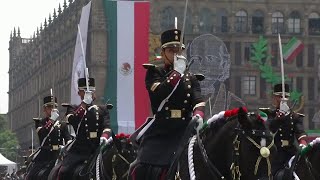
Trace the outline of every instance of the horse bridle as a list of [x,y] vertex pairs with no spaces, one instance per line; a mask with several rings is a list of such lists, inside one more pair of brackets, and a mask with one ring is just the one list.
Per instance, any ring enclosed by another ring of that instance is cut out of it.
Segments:
[[[260,156],[257,158],[255,166],[254,175],[257,175],[258,169],[259,171],[259,166],[262,159],[265,158],[267,163],[268,169],[268,176],[270,180],[272,178],[271,169],[271,163],[269,158],[270,152],[271,147],[274,145],[274,140],[273,135],[270,131],[264,130],[245,130],[240,128],[240,125],[237,126],[239,127],[235,129],[236,133],[236,135],[233,142],[234,147],[233,152],[233,161],[231,165],[230,170],[231,170],[233,179],[236,180],[234,179],[240,180],[241,174],[240,169],[240,165],[239,161],[240,157],[240,151],[239,153],[240,145],[241,141],[240,141],[239,137],[242,136],[250,142],[257,148],[260,150]],[[271,137],[272,139],[271,143],[267,146],[259,145],[251,136],[264,138]]]
[[[232,174],[232,178],[235,180],[240,180],[241,175],[240,168],[239,160],[240,158],[240,153],[239,151],[240,147],[240,143],[239,136],[243,136],[256,147],[261,150],[260,151],[260,155],[257,160],[256,162],[254,174],[256,175],[258,171],[259,167],[259,165],[263,157],[267,159],[266,160],[268,165],[268,175],[269,179],[272,178],[271,169],[271,164],[269,159],[270,149],[274,144],[274,136],[270,131],[264,130],[249,130],[251,131],[245,130],[240,128],[240,124],[238,124],[238,126],[239,127],[235,128],[236,134],[236,135],[233,142],[234,147],[233,152],[233,160],[232,164],[230,168]],[[217,175],[220,179],[224,179],[224,176],[222,174],[216,167],[209,159],[199,134],[197,134],[198,145],[203,158],[206,163],[205,163],[208,168],[209,172],[213,175]],[[263,138],[272,137],[272,141],[267,147],[263,146],[261,146],[253,140],[250,136],[261,137]]]
[[[118,157],[123,161],[129,165],[130,165],[130,163],[118,150],[117,148],[117,153],[113,156],[112,161],[112,173],[113,171],[112,180],[118,179],[117,178],[117,176],[115,172],[115,168],[114,166],[116,158]],[[129,171],[129,169],[127,169],[127,171],[120,177],[122,178],[126,177],[128,175]],[[129,153],[131,152],[129,151],[128,151]]]

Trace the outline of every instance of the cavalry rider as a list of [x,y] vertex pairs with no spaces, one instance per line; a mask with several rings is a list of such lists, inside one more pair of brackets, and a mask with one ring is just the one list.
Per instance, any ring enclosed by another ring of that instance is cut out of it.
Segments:
[[66,120],[72,125],[76,132],[76,136],[75,140],[71,143],[69,147],[65,157],[63,157],[63,161],[61,162],[51,171],[50,178],[55,179],[72,179],[75,169],[80,165],[82,165],[87,162],[95,153],[100,144],[107,141],[110,136],[111,131],[110,126],[109,112],[108,111],[107,106],[98,106],[91,103],[96,99],[95,92],[95,83],[94,78],[88,78],[89,85],[89,89],[87,89],[86,82],[86,78],[80,78],[78,81],[78,94],[82,100],[81,104],[77,106],[74,110],[69,112],[66,117]]
[[53,96],[48,96],[44,98],[43,110],[46,117],[42,119],[35,121],[36,130],[40,141],[40,147],[35,153],[31,155],[32,161],[30,168],[25,177],[26,180],[43,179],[47,179],[48,176],[51,170],[54,166],[59,153],[60,148],[66,144],[71,138],[67,128],[66,124],[58,120],[59,112],[56,108],[58,106],[57,102],[57,98],[55,96],[55,101],[53,101]]
[[[177,29],[172,29],[166,31],[161,34],[162,49],[161,54],[164,61],[164,67],[159,67],[152,64],[145,64],[143,65],[147,70],[145,82],[151,103],[152,111],[154,115],[154,119],[149,122],[151,124],[144,133],[141,139],[141,143],[139,147],[136,160],[130,167],[129,179],[142,180],[153,180],[164,179],[187,126],[194,115],[202,119],[204,116],[204,109],[205,103],[201,96],[201,91],[199,82],[196,76],[188,71],[187,63],[185,57],[181,55],[184,48],[184,44],[180,43],[181,31]],[[141,129],[140,133],[144,132]]]
[[[275,175],[282,169],[286,166],[290,158],[296,154],[298,148],[296,143],[298,142],[300,146],[304,146],[307,144],[306,139],[307,135],[305,132],[303,124],[303,120],[304,114],[296,113],[291,110],[286,103],[282,103],[283,99],[282,93],[282,84],[277,84],[274,86],[273,97],[273,105],[277,108],[273,110],[269,110],[265,108],[260,108],[260,110],[267,112],[268,116],[268,120],[267,122],[271,131],[275,133],[274,141],[278,151],[273,161],[272,166],[272,174]],[[288,98],[290,96],[289,89],[289,85],[285,83],[285,98]]]

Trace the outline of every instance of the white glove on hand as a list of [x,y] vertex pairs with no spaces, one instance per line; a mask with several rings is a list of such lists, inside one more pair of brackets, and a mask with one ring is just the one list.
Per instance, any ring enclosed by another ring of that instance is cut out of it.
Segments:
[[194,116],[192,117],[197,119],[197,125],[196,130],[199,131],[203,126],[203,118],[198,114],[197,114]]
[[92,91],[85,91],[85,93],[83,101],[85,104],[91,104],[93,100],[92,95]]
[[281,100],[280,104],[280,108],[279,111],[285,115],[288,115],[290,113],[290,109],[287,103],[287,100]]
[[52,109],[50,119],[54,121],[56,121],[59,116],[59,112],[58,109]]
[[107,138],[105,137],[100,137],[100,145],[108,143],[107,142]]
[[174,58],[174,70],[180,73],[181,75],[184,74],[185,69],[186,71],[186,66],[187,60],[184,56],[180,55],[175,55]]
[[299,147],[302,149],[306,147],[307,146],[303,144],[299,144]]

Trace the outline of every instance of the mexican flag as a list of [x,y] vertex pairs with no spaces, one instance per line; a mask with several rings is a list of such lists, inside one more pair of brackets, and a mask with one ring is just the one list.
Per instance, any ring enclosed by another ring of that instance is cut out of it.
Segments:
[[110,111],[110,117],[112,130],[117,133],[131,133],[142,124],[143,124],[150,113],[149,97],[145,85],[145,79],[146,71],[141,64],[148,62],[149,54],[149,2],[145,1],[116,1],[104,0],[104,6],[107,28],[107,52],[108,56],[107,63],[107,73],[105,93],[105,99],[110,99],[110,103],[114,104],[114,108]]
[[289,41],[283,48],[283,56],[284,60],[288,61],[289,62],[290,62],[303,50],[304,46],[302,42],[294,37],[293,38],[289,40]]

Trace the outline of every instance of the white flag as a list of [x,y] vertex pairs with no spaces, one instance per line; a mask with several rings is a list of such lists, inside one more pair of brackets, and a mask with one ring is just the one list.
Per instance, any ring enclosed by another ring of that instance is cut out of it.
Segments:
[[84,55],[82,52],[80,40],[83,44],[84,51],[86,51],[87,39],[88,25],[90,14],[91,4],[91,0],[87,5],[82,8],[82,11],[79,25],[80,27],[82,39],[80,39],[79,31],[77,34],[76,44],[75,47],[72,72],[71,89],[71,99],[70,103],[73,104],[80,104],[81,100],[78,94],[78,85],[77,83],[79,78],[85,78],[85,74]]

